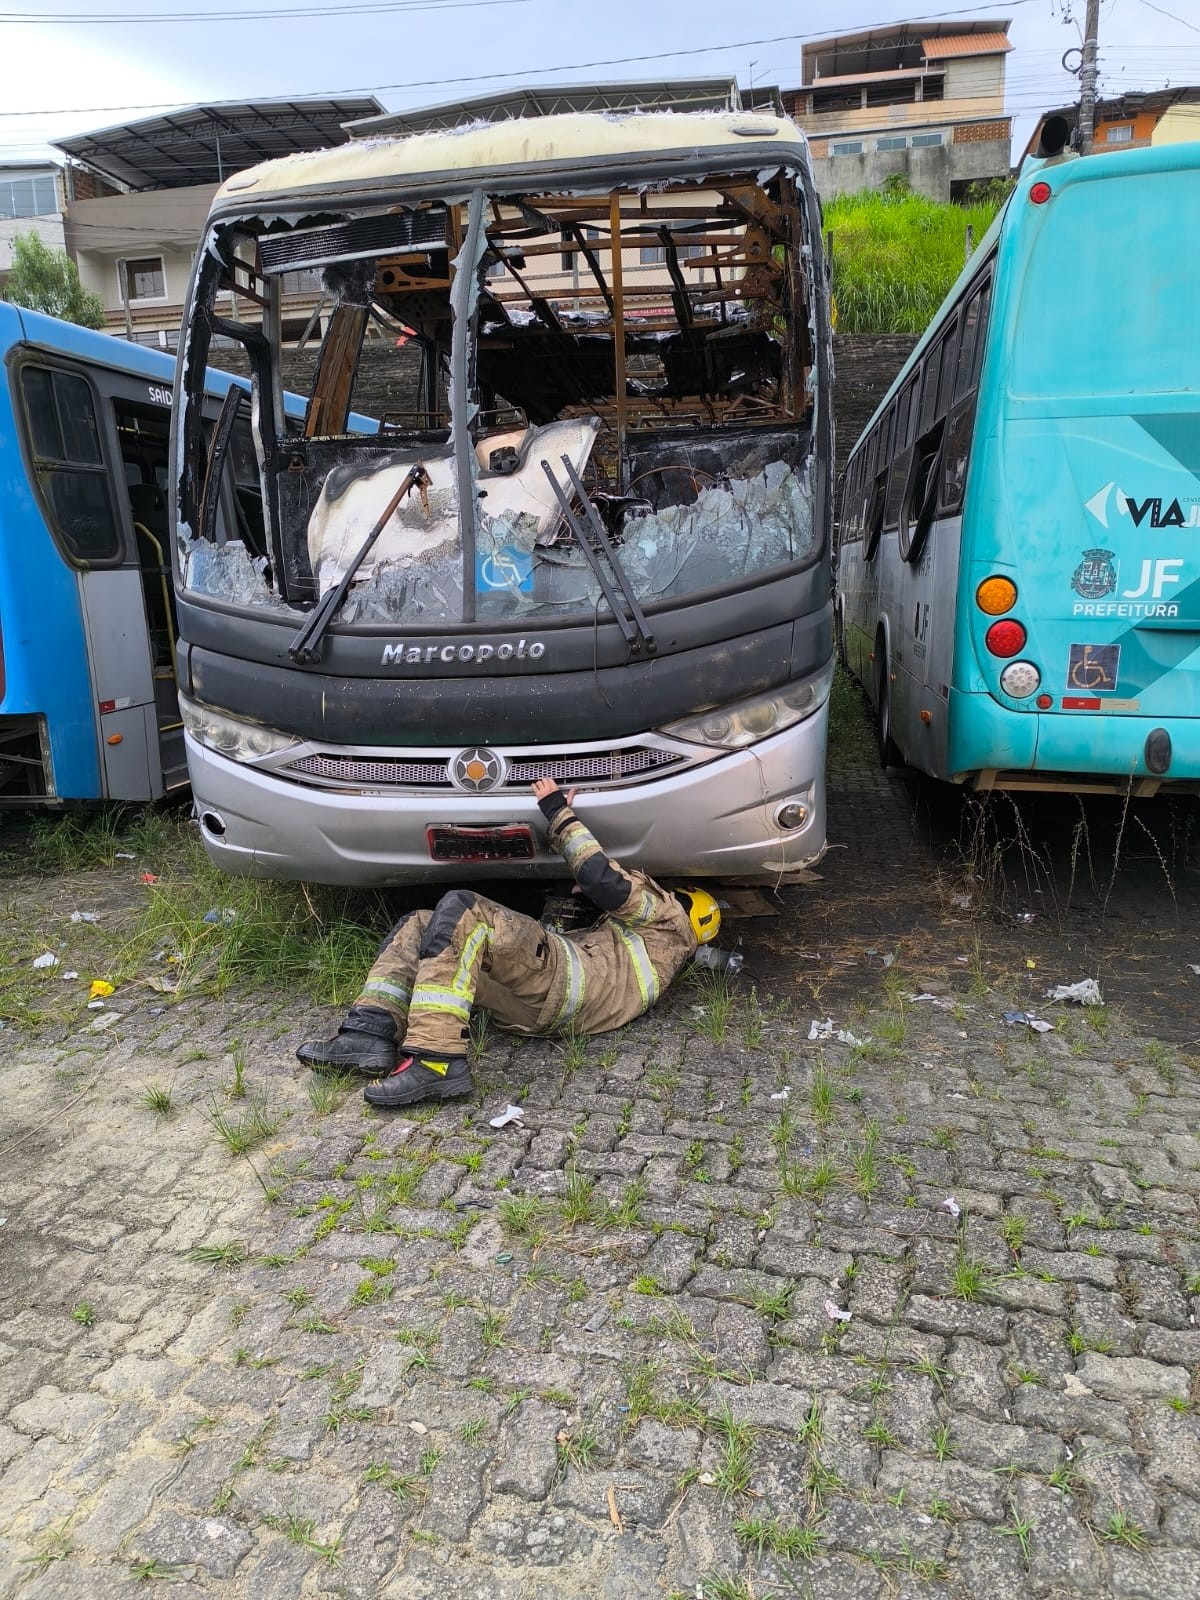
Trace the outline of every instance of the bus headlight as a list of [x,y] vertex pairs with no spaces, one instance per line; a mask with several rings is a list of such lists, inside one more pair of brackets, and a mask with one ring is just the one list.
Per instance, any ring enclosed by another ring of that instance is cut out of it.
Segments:
[[679,738],[726,749],[742,748],[788,728],[816,713],[828,700],[834,669],[830,666],[814,676],[744,700],[724,705],[664,726],[659,731]]
[[191,701],[181,695],[179,699],[181,717],[187,731],[197,742],[231,760],[253,761],[300,743],[297,738],[268,727],[243,721],[228,714]]

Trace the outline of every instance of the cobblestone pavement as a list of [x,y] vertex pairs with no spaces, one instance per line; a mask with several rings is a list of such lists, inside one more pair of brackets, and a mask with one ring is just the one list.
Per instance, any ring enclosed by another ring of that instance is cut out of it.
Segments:
[[[409,1117],[379,1115],[295,1066],[295,1043],[330,1022],[290,996],[213,1002],[118,995],[53,1041],[5,1032],[0,1158],[0,1598],[114,1600],[169,1581],[171,1595],[267,1600],[320,1596],[502,1600],[679,1595],[721,1600],[1070,1596],[1155,1600],[1200,1593],[1199,1077],[1192,1059],[1144,1034],[1134,1013],[1043,1005],[1053,1033],[1004,1024],[1002,1013],[1045,987],[1039,971],[995,971],[971,917],[946,910],[928,863],[912,857],[895,865],[923,906],[922,933],[875,957],[860,951],[885,887],[842,935],[860,963],[807,969],[805,941],[826,939],[836,878],[815,886],[748,944],[785,952],[784,978],[733,992],[681,983],[661,1009],[622,1033],[585,1043],[488,1041],[476,1066],[478,1100]],[[829,1018],[860,1041],[809,1040],[810,1021]],[[488,1125],[510,1100],[525,1108],[524,1127]],[[154,1088],[170,1090],[168,1114],[146,1103]]]

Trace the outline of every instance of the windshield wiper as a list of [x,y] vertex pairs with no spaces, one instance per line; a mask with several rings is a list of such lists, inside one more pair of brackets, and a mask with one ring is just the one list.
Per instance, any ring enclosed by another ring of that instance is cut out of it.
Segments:
[[359,569],[403,499],[414,488],[418,489],[427,512],[430,477],[422,463],[416,462],[406,475],[382,514],[347,567],[336,587],[328,591],[314,608],[288,648],[289,656],[298,663],[310,664],[319,661],[323,636],[343,602]]
[[609,563],[633,622],[617,602],[616,596],[586,530],[581,526],[572,506],[548,461],[541,461],[567,523],[588,562],[631,653],[639,653],[644,646],[647,654],[656,653],[656,641],[597,510],[589,497],[570,457],[564,453],[561,460],[572,487],[583,509],[590,531]]

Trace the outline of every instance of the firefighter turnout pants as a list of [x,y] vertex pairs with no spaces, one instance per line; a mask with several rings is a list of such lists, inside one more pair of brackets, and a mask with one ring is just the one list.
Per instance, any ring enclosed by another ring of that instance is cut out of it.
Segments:
[[558,941],[535,921],[465,889],[446,893],[433,911],[419,910],[402,919],[384,942],[355,1004],[385,1009],[394,1017],[404,1048],[418,1054],[465,1055],[473,1006],[485,1008],[501,1028],[528,1034],[552,1032],[566,1017],[571,972]]

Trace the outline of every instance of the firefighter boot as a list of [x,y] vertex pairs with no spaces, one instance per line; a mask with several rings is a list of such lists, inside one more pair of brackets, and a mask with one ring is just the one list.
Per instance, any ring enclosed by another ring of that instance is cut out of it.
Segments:
[[409,1053],[405,1052],[391,1073],[380,1081],[369,1084],[364,1088],[364,1098],[372,1105],[383,1108],[398,1108],[431,1099],[445,1100],[471,1094],[473,1086],[466,1057],[439,1055],[433,1052]]
[[328,1068],[374,1078],[384,1077],[395,1069],[397,1054],[397,1026],[393,1017],[384,1009],[356,1004],[349,1011],[335,1036],[327,1041],[309,1041],[298,1048],[297,1057],[304,1064],[315,1069]]

